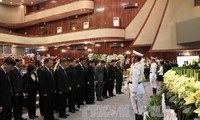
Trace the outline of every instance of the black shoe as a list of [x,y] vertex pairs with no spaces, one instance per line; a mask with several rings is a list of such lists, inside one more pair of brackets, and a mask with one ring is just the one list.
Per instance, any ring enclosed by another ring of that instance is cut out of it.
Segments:
[[60,120],[58,118],[54,118],[54,120]]
[[120,94],[124,94],[124,92],[120,92]]
[[35,115],[35,116],[30,117],[30,119],[34,119],[39,117]]
[[112,96],[116,96],[114,93]]
[[77,108],[80,108],[80,105],[77,105]]
[[101,99],[97,99],[97,101],[103,101],[103,99],[99,98]]
[[80,103],[80,105],[84,105],[84,103]]
[[67,115],[62,115],[64,116],[59,116],[59,118],[67,118]]
[[24,118],[22,117],[18,120],[27,120],[27,118]]
[[120,92],[116,92],[116,94],[120,94]]
[[77,108],[73,109],[75,111],[79,111],[79,109],[75,109]]
[[73,110],[69,110],[70,113],[75,113],[75,111]]

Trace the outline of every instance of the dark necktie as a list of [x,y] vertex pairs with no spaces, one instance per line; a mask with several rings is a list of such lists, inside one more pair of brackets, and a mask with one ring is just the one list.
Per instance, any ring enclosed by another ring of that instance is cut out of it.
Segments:
[[19,71],[21,75],[22,77],[23,75],[23,74],[20,68]]
[[65,75],[67,76],[67,74],[64,68],[63,70]]
[[6,75],[6,76],[9,82],[10,89],[11,95],[13,95],[13,91],[11,83],[10,78],[7,72]]
[[53,78],[53,73],[51,69],[49,69],[50,74]]

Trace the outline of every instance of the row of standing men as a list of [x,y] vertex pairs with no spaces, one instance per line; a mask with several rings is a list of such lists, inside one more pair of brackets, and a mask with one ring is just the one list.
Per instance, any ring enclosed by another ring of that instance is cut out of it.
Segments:
[[[24,102],[24,94],[27,98],[27,106],[29,118],[33,119],[37,117],[35,113],[36,113],[36,99],[37,91],[39,91],[40,98],[39,99],[40,109],[40,113],[44,116],[44,120],[54,120],[54,110],[58,110],[60,118],[67,118],[66,109],[67,103],[69,106],[69,112],[75,113],[80,107],[80,105],[84,105],[84,101],[88,104],[93,104],[95,99],[95,86],[96,88],[96,92],[97,100],[101,101],[105,98],[116,96],[113,93],[114,85],[114,81],[116,78],[116,93],[121,95],[121,91],[123,76],[123,70],[119,62],[113,60],[110,64],[106,64],[105,61],[101,61],[95,66],[95,62],[89,61],[86,66],[86,58],[80,58],[78,64],[75,60],[62,58],[60,59],[58,68],[54,71],[52,68],[54,62],[49,58],[44,59],[44,66],[37,69],[37,73],[35,73],[35,67],[33,64],[29,64],[27,68],[27,73],[23,74],[20,69],[22,65],[22,60],[18,59],[6,58],[3,64],[0,69],[0,120],[11,120],[11,110],[13,107],[14,117],[15,120],[25,120],[22,117],[22,110]],[[113,65],[117,63],[116,66]]]

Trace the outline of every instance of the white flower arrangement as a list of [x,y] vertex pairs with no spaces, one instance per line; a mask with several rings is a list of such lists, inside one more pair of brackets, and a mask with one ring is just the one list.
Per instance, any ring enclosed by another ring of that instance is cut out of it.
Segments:
[[88,59],[91,60],[92,60],[93,53],[89,53],[91,54],[88,54]]

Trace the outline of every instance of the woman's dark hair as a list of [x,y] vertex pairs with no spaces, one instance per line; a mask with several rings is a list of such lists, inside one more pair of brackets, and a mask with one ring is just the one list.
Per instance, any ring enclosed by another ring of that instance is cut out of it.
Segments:
[[88,65],[89,67],[90,63],[95,63],[95,61],[88,61],[87,65]]
[[35,69],[35,65],[31,63],[30,63],[27,68],[27,72],[29,72],[29,73]]

